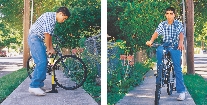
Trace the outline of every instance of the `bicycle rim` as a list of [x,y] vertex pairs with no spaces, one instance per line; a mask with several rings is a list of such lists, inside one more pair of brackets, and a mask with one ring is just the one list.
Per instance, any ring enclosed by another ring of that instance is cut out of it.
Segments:
[[32,74],[34,70],[35,66],[35,64],[33,58],[30,56],[27,61],[27,72],[30,79],[32,79]]
[[64,89],[69,90],[73,90],[79,88],[81,86],[82,86],[86,79],[87,75],[87,69],[84,62],[79,58],[73,55],[67,55],[63,56],[56,61],[53,67],[53,70],[55,70],[55,81],[58,86]]

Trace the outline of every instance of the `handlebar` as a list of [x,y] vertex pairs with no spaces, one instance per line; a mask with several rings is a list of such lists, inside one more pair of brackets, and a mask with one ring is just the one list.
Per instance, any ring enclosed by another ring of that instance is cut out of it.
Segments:
[[156,43],[154,43],[150,46],[156,48],[162,45],[163,44]]

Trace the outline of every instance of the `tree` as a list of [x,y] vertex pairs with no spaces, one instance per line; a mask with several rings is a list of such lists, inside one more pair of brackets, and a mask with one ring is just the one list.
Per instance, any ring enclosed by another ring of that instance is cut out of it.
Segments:
[[207,15],[207,11],[204,9],[207,8],[207,1],[205,0],[194,0],[194,12],[195,10],[194,14],[194,18],[195,22],[194,20],[195,32],[194,34],[195,38],[195,46],[200,47],[202,42],[203,42],[207,43],[207,32],[206,30],[207,24],[206,25],[207,20],[206,22]]
[[[132,53],[133,52],[140,49],[146,49],[150,48],[146,46],[145,43],[148,40],[150,40],[151,36],[154,32],[160,22],[166,20],[164,16],[165,9],[170,6],[171,6],[175,7],[177,11],[180,11],[180,2],[176,0],[171,1],[163,0],[158,0],[160,1],[154,0],[155,1],[150,0],[146,0],[142,1],[143,0],[135,1],[124,1],[109,0],[107,6],[108,4],[108,24],[107,22],[108,28],[108,34],[113,37],[121,39],[126,41],[126,45],[131,48],[130,49]],[[181,15],[179,13],[181,12],[177,12],[177,16]],[[160,39],[159,39],[155,41],[160,41]]]
[[21,43],[21,38],[19,37],[21,37],[19,33],[17,33],[19,32],[13,29],[8,28],[10,27],[3,25],[5,24],[0,23],[0,49],[1,49],[5,47],[9,47],[7,48],[11,47],[11,45],[10,47],[11,43],[16,43],[18,45],[22,44]]
[[74,0],[74,1],[69,3],[69,1],[62,2],[62,4],[69,4],[70,9],[72,14],[70,18],[65,22],[62,24],[57,24],[56,29],[56,34],[61,37],[62,41],[63,42],[67,42],[62,44],[62,47],[66,47],[73,48],[79,46],[78,43],[80,38],[85,37],[87,37],[86,38],[97,34],[100,33],[101,25],[101,4],[100,0],[87,0],[89,1]]
[[[42,13],[52,11],[56,12],[57,8],[61,7],[59,6],[64,6],[68,7],[72,15],[65,23],[61,24],[57,24],[56,29],[56,34],[60,36],[62,42],[65,42],[62,47],[76,47],[80,38],[86,37],[86,38],[96,34],[100,33],[101,25],[101,1],[99,0],[89,0],[85,1],[77,0],[69,0],[71,1],[65,0],[33,0],[34,2],[33,20],[32,24]],[[15,29],[18,34],[19,35],[23,35],[23,34],[22,30],[23,28],[22,24],[23,24],[22,18],[23,20],[23,6],[24,4],[22,0],[17,1],[15,0],[11,0],[7,1],[3,0],[0,0],[0,9],[1,15],[0,20],[2,20],[2,23],[11,28],[7,30]],[[20,38],[22,41],[22,36]]]

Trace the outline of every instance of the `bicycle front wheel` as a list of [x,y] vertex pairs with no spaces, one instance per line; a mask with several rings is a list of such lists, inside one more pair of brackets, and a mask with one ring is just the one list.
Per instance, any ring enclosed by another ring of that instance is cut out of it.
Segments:
[[53,67],[53,68],[55,75],[55,81],[58,86],[64,89],[69,90],[73,90],[79,88],[81,86],[82,86],[86,79],[87,75],[87,68],[84,62],[79,58],[74,55],[67,55],[63,56],[56,61]]
[[156,85],[155,96],[155,100],[154,101],[155,105],[159,105],[160,96],[161,92],[161,86],[160,85]]

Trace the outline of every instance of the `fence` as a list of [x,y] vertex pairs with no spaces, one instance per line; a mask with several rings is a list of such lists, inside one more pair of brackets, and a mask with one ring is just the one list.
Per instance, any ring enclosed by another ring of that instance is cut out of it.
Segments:
[[88,57],[87,58],[89,61],[90,62],[94,64],[96,66],[97,70],[97,77],[99,77],[100,79],[101,75],[101,58],[100,60],[101,56],[101,34],[98,34],[98,35],[87,38],[87,40],[85,42],[85,46],[88,53],[87,54]]
[[[121,74],[123,74],[122,76],[123,78],[127,78],[129,75],[131,71],[132,69],[133,71],[133,67],[136,62],[142,62],[142,63],[146,61],[148,57],[147,52],[145,50],[141,50],[136,52],[135,55],[127,55],[121,54],[120,50],[122,50],[117,46],[115,46],[115,43],[109,42],[107,44],[107,70],[108,76],[113,75],[114,72],[116,72],[115,70],[119,69],[118,68],[118,67],[124,69],[122,70],[118,70],[124,73]],[[154,55],[153,51],[149,56],[154,56]]]

